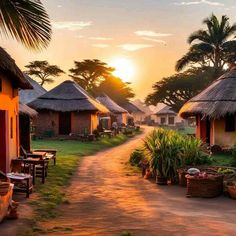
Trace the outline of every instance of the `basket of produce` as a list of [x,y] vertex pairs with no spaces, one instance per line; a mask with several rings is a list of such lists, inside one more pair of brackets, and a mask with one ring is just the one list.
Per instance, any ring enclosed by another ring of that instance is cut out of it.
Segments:
[[186,175],[187,181],[187,197],[197,197],[210,198],[215,197],[219,195],[223,192],[223,175],[217,174],[209,174],[205,172],[201,172],[193,175],[188,174]]

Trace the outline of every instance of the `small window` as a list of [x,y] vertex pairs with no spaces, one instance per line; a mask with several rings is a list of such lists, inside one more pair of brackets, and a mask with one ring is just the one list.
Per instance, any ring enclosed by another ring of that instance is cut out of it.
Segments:
[[225,120],[225,132],[234,132],[235,130],[235,116],[233,115],[226,115]]
[[11,116],[10,121],[10,137],[12,140],[13,136],[13,119]]
[[175,117],[168,117],[168,124],[170,125],[174,125],[175,123]]
[[163,125],[166,124],[166,118],[165,117],[161,117],[160,119],[160,123]]

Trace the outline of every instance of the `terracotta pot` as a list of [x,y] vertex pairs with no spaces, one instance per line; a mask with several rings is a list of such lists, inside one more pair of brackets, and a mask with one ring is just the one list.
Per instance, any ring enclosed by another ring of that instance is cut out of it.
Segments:
[[228,192],[231,198],[236,199],[236,186],[227,186]]
[[167,178],[160,176],[156,176],[156,183],[159,185],[167,185]]

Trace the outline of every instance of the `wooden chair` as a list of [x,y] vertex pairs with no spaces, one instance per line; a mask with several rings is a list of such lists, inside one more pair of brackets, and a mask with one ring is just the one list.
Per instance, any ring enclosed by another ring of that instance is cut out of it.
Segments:
[[11,172],[13,173],[9,173],[8,176],[10,180],[14,185],[14,192],[21,192],[26,193],[26,197],[28,198],[30,193],[32,193],[33,187],[33,178],[31,175],[31,167],[28,163],[27,165],[22,161],[24,160],[16,159],[11,161]]

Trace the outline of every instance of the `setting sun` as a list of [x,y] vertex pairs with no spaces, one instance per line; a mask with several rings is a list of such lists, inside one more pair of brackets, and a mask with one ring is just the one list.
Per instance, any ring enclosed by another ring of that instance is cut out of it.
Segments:
[[125,81],[126,82],[132,82],[134,78],[134,66],[132,62],[128,59],[124,58],[119,58],[114,60],[110,63],[113,68],[114,66],[115,70],[113,73],[115,76],[119,77]]

